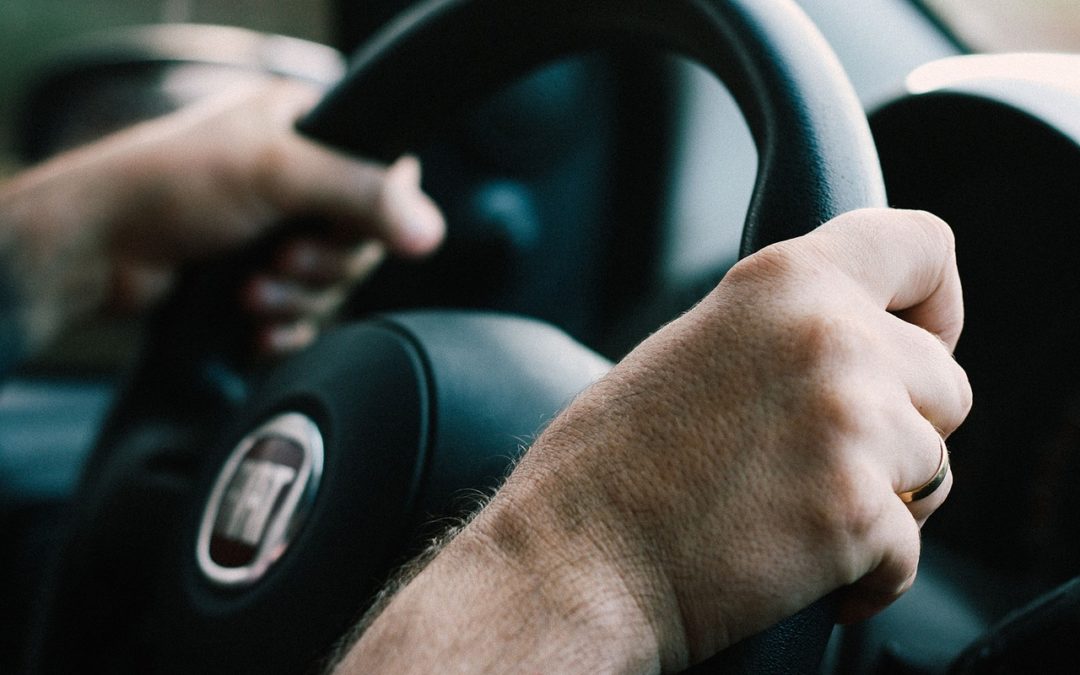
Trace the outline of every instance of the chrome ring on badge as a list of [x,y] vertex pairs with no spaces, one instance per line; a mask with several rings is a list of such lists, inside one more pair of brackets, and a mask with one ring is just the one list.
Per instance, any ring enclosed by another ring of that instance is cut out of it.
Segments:
[[196,547],[197,561],[202,572],[214,584],[233,587],[254,584],[283,555],[301,526],[314,500],[322,473],[324,454],[323,438],[316,424],[304,414],[290,412],[273,418],[243,438],[232,452],[215,482],[202,516]]

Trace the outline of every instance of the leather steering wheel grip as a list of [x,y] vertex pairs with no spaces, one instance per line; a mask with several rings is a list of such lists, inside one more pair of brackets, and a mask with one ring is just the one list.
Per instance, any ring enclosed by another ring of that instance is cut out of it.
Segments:
[[[622,46],[659,49],[684,55],[704,65],[730,89],[748,123],[758,151],[758,173],[743,232],[740,255],[745,256],[769,244],[804,234],[839,214],[858,208],[886,205],[884,181],[865,114],[835,54],[805,14],[790,0],[431,0],[400,16],[354,55],[348,74],[297,127],[310,137],[357,154],[389,161],[433,135],[455,113],[543,63],[582,51]],[[818,667],[834,622],[836,602],[829,597],[694,668],[692,672],[810,672]]]
[[856,208],[886,205],[885,192],[878,159],[863,109],[835,54],[802,10],[788,0],[431,0],[400,16],[356,53],[347,75],[298,126],[311,137],[354,153],[389,161],[432,135],[456,112],[539,65],[577,52],[620,46],[653,48],[685,55],[713,71],[732,92],[750,127],[760,157],[757,179],[744,230],[741,254],[745,256],[771,243],[803,234],[839,214]]

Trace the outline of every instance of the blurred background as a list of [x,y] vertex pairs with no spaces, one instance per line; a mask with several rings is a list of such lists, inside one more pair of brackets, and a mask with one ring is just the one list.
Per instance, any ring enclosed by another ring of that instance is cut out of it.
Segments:
[[[116,26],[168,22],[191,22],[241,26],[267,32],[295,36],[329,44],[338,42],[341,31],[332,29],[330,17],[334,0],[229,0],[94,0],[5,0],[0,3],[0,99],[0,175],[11,172],[16,165],[12,149],[12,115],[25,79],[73,38]],[[1051,50],[1080,51],[1080,3],[1075,0],[917,0],[951,29],[958,39],[976,51]]]
[[71,39],[115,26],[173,22],[189,22],[242,26],[261,31],[294,36],[325,43],[329,41],[329,2],[325,0],[290,0],[286,2],[271,0],[99,0],[90,3],[80,0],[3,0],[0,4],[0,84],[0,172],[9,173],[14,167],[12,118],[26,79],[60,50],[69,46]]
[[941,17],[961,39],[977,51],[1080,51],[1080,3],[1075,0],[924,0],[926,6]]

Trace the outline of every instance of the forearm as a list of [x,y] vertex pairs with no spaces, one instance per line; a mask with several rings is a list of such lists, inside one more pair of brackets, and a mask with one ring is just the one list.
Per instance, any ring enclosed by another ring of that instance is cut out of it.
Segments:
[[586,673],[660,672],[657,641],[638,600],[615,565],[609,564],[608,547],[580,528],[576,534],[552,532],[551,524],[562,521],[545,514],[552,501],[533,499],[539,491],[520,488],[533,478],[517,473],[509,486],[400,590],[350,649],[335,673],[392,672],[434,673],[452,663],[454,672],[545,672]]
[[[162,265],[172,256],[185,255],[184,236],[203,242],[181,223],[179,236],[166,225],[186,208],[181,199],[199,200],[198,192],[189,184],[193,181],[223,180],[199,164],[176,159],[180,149],[196,145],[181,133],[189,122],[180,114],[141,124],[50,159],[19,174],[0,186],[0,267],[10,296],[5,321],[17,323],[26,351],[38,350],[69,326],[101,310],[114,300],[117,266],[143,260]],[[198,158],[217,157],[204,149],[190,151]],[[121,297],[120,305],[138,306]]]
[[110,268],[104,253],[107,245],[106,225],[111,219],[110,205],[118,203],[127,187],[125,177],[127,173],[116,155],[74,152],[26,171],[0,186],[0,267],[7,296],[4,323],[17,325],[26,352],[38,349],[52,339],[63,328],[98,309],[106,297]]

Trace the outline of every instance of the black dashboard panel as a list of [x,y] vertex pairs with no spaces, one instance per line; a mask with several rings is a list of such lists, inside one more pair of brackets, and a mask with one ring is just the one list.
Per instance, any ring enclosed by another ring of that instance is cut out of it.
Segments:
[[[1078,467],[1080,382],[1080,267],[1076,266],[1080,247],[1080,146],[1067,121],[1039,111],[1048,99],[1059,98],[1061,112],[1068,112],[1068,96],[1042,90],[1037,106],[1016,98],[1017,87],[1006,83],[977,90],[946,89],[900,99],[877,112],[872,121],[893,205],[932,211],[947,220],[956,232],[958,261],[965,287],[966,326],[956,357],[969,374],[977,400],[970,419],[950,441],[958,480],[948,507],[935,517],[928,531],[1006,570],[1057,580],[1074,574],[1080,562],[1080,549],[1071,530],[1079,505],[1069,484]],[[1071,103],[1080,117],[1080,100]]]

